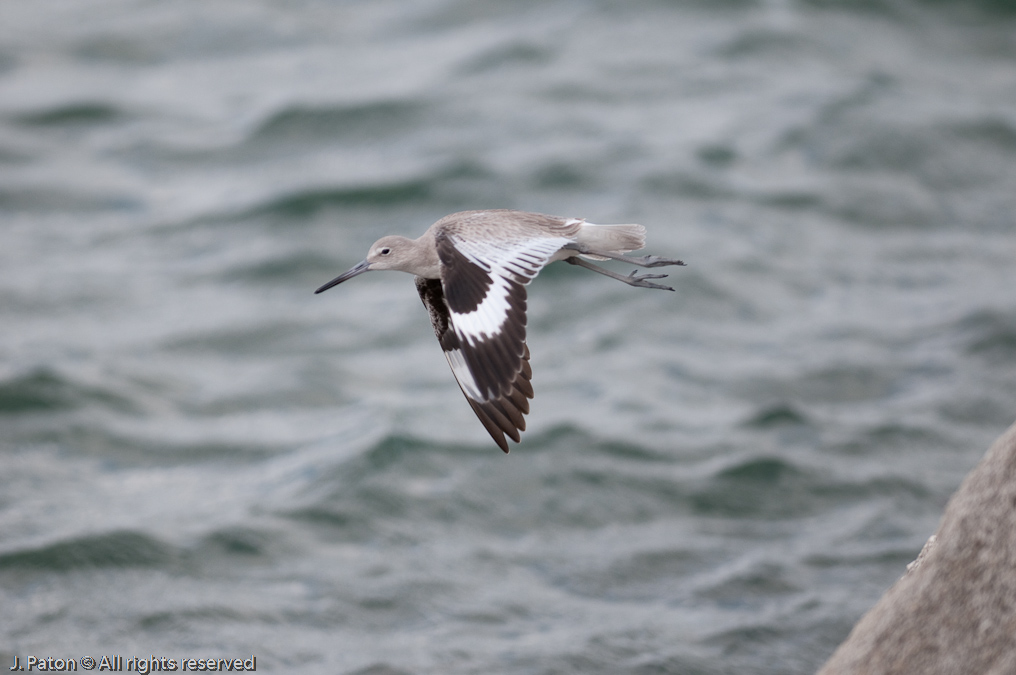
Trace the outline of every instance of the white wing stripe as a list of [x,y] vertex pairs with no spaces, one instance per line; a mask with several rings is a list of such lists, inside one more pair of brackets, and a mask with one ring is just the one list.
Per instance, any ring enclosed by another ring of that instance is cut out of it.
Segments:
[[453,374],[467,396],[474,400],[483,400],[483,397],[476,382],[465,361],[461,349],[452,350],[444,352]]
[[491,279],[491,285],[482,301],[471,313],[452,313],[452,324],[456,333],[470,345],[474,345],[485,337],[494,335],[500,331],[506,320],[510,308],[508,297],[511,283],[526,283],[535,276],[555,252],[571,240],[563,237],[531,239],[519,242],[505,242],[506,245],[485,242],[453,240],[453,244],[466,258],[486,271]]
[[456,333],[471,345],[487,336],[497,333],[507,318],[509,307],[508,299],[509,281],[499,275],[493,275],[492,284],[483,300],[474,311],[465,314],[452,312],[452,323]]

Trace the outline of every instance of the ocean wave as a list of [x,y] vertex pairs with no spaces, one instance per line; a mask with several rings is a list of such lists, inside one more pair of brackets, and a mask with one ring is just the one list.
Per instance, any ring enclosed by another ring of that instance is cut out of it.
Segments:
[[124,112],[114,105],[99,101],[82,101],[80,102],[70,102],[47,108],[29,111],[22,111],[14,116],[13,120],[18,124],[30,127],[63,127],[84,125],[111,124],[122,121],[126,116]]
[[956,325],[965,335],[966,353],[984,358],[990,361],[1011,364],[1016,358],[1016,312],[1010,314],[993,311],[979,311],[964,318]]
[[401,203],[426,201],[433,195],[433,178],[417,178],[386,183],[308,188],[277,196],[259,206],[254,207],[239,217],[244,218],[261,218],[304,219],[315,215],[319,212],[330,208],[372,205],[389,205]]
[[29,372],[13,376],[0,380],[0,415],[27,414],[71,410],[91,404],[96,404],[100,406],[123,412],[133,412],[137,409],[130,399],[109,389],[80,383],[49,368],[39,367]]
[[147,534],[128,530],[123,530],[71,538],[53,542],[46,545],[9,550],[0,553],[0,569],[18,569],[40,571],[65,571],[112,567],[165,567],[177,562],[178,556],[175,548]]
[[86,212],[94,214],[102,212],[142,212],[146,206],[144,200],[135,194],[97,186],[92,190],[67,186],[33,184],[19,187],[8,187],[0,189],[0,210],[11,212],[50,213],[79,213]]
[[791,404],[778,404],[773,406],[768,406],[753,414],[744,424],[745,426],[763,429],[769,429],[790,426],[804,425],[810,423],[807,415]]
[[343,105],[323,105],[314,107],[302,105],[291,105],[274,112],[253,129],[245,140],[245,144],[273,143],[282,142],[289,144],[303,142],[328,143],[375,143],[384,137],[410,129],[418,123],[426,108],[422,102],[399,100],[377,100],[362,103]]

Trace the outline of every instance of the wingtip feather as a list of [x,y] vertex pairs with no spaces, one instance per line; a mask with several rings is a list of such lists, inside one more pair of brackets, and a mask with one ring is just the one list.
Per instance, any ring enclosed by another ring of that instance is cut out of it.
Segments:
[[509,452],[508,444],[503,432],[494,422],[477,402],[466,396],[467,401],[481,423],[495,442],[505,453]]

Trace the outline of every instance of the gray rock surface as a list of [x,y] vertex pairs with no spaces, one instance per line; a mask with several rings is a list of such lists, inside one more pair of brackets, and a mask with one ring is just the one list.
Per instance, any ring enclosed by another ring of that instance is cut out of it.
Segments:
[[903,576],[860,621],[820,671],[818,675],[877,674],[954,675],[958,674],[1011,675],[1016,673],[1016,423],[995,442],[948,503],[938,529]]

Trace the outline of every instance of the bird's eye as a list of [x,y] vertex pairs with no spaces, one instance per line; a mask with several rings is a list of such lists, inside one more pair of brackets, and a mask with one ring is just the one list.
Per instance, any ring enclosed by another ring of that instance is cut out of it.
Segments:
[[386,255],[390,254],[391,250],[389,247],[383,247],[377,252],[381,255]]

